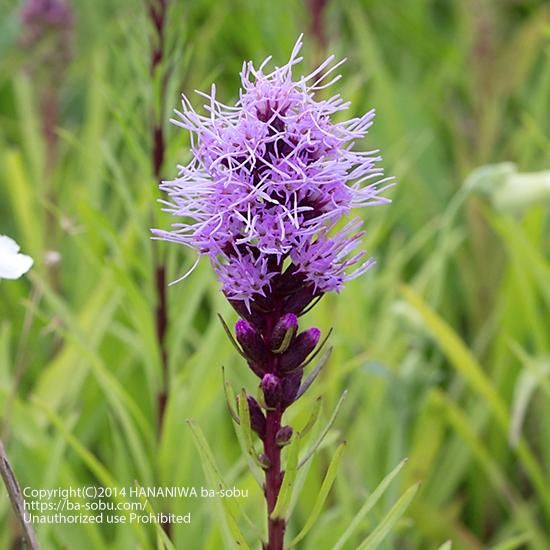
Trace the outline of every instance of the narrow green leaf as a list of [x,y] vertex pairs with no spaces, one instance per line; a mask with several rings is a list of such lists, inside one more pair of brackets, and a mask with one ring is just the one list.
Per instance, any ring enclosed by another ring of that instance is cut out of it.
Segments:
[[315,380],[319,374],[326,364],[331,354],[333,348],[331,346],[325,353],[319,362],[314,369],[310,373],[305,380],[301,385],[297,394],[296,399],[300,398],[307,390]]
[[298,469],[298,461],[299,445],[300,439],[297,435],[293,435],[291,442],[286,448],[287,450],[287,462],[284,477],[276,504],[271,514],[271,518],[273,519],[286,517],[291,501],[291,499]]
[[293,546],[303,539],[310,530],[319,516],[333,483],[337,473],[337,469],[346,445],[344,441],[337,449],[331,461],[311,512],[303,528],[290,543],[289,546]]
[[226,334],[233,345],[239,354],[245,359],[247,359],[246,355],[244,353],[239,345],[236,341],[231,331],[221,314],[218,313],[218,317]]
[[338,413],[347,395],[347,390],[343,392],[343,393],[338,402],[332,415],[327,424],[316,441],[314,443],[300,462],[298,467],[301,468],[314,454],[323,441],[326,436],[330,430],[334,423]]
[[319,396],[315,401],[312,410],[311,414],[303,428],[299,431],[299,435],[302,440],[305,437],[313,427],[317,421],[319,417],[321,409],[322,402],[322,398]]
[[[201,463],[206,476],[210,483],[215,484],[218,489],[225,489],[225,483],[206,439],[202,431],[196,423],[192,420],[188,418],[187,423],[191,430],[192,436],[201,459]],[[239,514],[237,505],[233,499],[221,499],[222,509],[225,513],[221,514],[222,518],[226,523],[236,546],[241,549],[250,549],[243,535],[238,526],[237,518]]]
[[228,409],[233,420],[238,424],[240,423],[239,417],[232,404],[235,403],[235,396],[232,388],[229,382],[226,378],[225,371],[225,367],[222,366],[222,372],[224,391],[225,396]]

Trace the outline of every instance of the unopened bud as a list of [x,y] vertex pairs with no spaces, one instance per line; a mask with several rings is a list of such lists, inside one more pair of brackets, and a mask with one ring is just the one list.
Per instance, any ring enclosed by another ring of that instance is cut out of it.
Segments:
[[279,404],[281,396],[281,382],[279,378],[271,373],[264,374],[261,384],[261,388],[264,394],[265,404],[269,407],[275,407]]
[[266,355],[266,348],[260,335],[256,329],[248,321],[241,319],[235,324],[235,330],[236,338],[249,360],[255,362],[262,362]]
[[287,425],[280,428],[276,435],[276,442],[279,447],[282,447],[288,444],[292,436],[293,432],[292,427]]
[[258,459],[263,469],[266,470],[271,466],[271,462],[267,456],[266,454],[262,453],[258,456]]
[[304,362],[307,357],[315,348],[319,340],[321,332],[318,328],[310,328],[298,335],[294,340],[291,347],[281,356],[279,366],[281,370],[287,372],[299,367]]
[[274,327],[271,338],[270,347],[273,352],[278,354],[285,352],[288,348],[298,328],[298,319],[296,315],[292,313],[289,313],[282,316]]

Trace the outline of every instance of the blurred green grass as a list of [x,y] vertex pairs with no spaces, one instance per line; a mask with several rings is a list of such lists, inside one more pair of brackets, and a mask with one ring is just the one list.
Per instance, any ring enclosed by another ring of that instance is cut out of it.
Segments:
[[[0,406],[3,434],[13,465],[23,485],[42,487],[104,485],[199,485],[206,482],[186,418],[193,418],[203,431],[228,484],[249,489],[250,498],[240,503],[244,513],[263,529],[262,495],[247,469],[227,413],[220,367],[223,363],[235,388],[255,384],[227,341],[215,313],[234,320],[205,261],[186,281],[168,288],[170,393],[162,432],[156,426],[156,399],[161,383],[161,356],[155,332],[154,258],[148,228],[169,226],[155,202],[158,195],[151,167],[151,112],[166,122],[167,152],[162,173],[169,179],[187,155],[187,136],[167,124],[182,91],[188,94],[216,82],[220,99],[236,98],[242,59],[285,61],[299,32],[306,31],[304,73],[329,52],[348,59],[337,91],[352,102],[353,114],[375,107],[378,115],[366,145],[382,149],[386,172],[398,177],[391,206],[366,212],[367,249],[377,257],[377,267],[336,296],[327,296],[306,319],[326,331],[333,326],[334,353],[316,388],[289,414],[304,423],[317,395],[324,395],[323,416],[327,421],[344,389],[350,390],[327,444],[311,464],[289,528],[289,540],[304,527],[338,440],[348,441],[336,479],[319,520],[298,548],[332,548],[379,481],[405,457],[410,459],[400,476],[348,540],[345,548],[357,548],[408,486],[423,482],[414,502],[380,548],[435,549],[450,539],[455,549],[550,548],[550,365],[550,253],[548,195],[503,209],[494,198],[502,183],[490,168],[481,191],[464,183],[476,168],[510,160],[519,173],[548,170],[550,146],[550,10],[544,1],[358,0],[328,2],[324,16],[326,45],[311,34],[311,4],[288,0],[275,3],[248,0],[173,2],[168,17],[165,97],[149,76],[150,29],[144,2],[75,0],[76,20],[71,60],[56,87],[60,98],[55,166],[48,170],[48,150],[41,131],[39,98],[53,77],[43,65],[38,73],[28,70],[40,53],[19,46],[18,2],[0,1],[0,233],[13,236],[37,261],[28,279],[0,283]],[[152,548],[158,534],[149,526],[90,526],[50,525],[37,529],[44,548]],[[211,501],[152,501],[154,510],[193,513],[193,524],[172,527],[175,548],[221,548],[228,537]],[[184,249],[159,242],[172,281],[195,261]],[[9,548],[17,532],[6,497],[0,500],[0,548]],[[240,525],[253,548],[258,536],[243,517]],[[57,267],[46,266],[47,250],[62,255]]]

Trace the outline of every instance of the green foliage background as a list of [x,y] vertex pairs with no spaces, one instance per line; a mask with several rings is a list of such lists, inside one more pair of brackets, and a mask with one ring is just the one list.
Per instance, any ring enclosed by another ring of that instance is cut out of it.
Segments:
[[[357,548],[409,486],[423,482],[413,501],[379,548],[436,549],[450,539],[455,549],[550,548],[550,309],[549,174],[521,175],[550,169],[550,10],[546,2],[531,0],[329,0],[324,15],[326,45],[311,33],[311,4],[294,0],[173,0],[169,15],[166,63],[152,81],[149,62],[152,35],[145,3],[137,0],[75,0],[76,29],[63,78],[57,79],[50,63],[40,63],[42,52],[19,46],[18,2],[2,0],[0,4],[0,233],[14,237],[37,261],[29,276],[18,281],[0,281],[0,406],[3,439],[21,484],[38,488],[95,485],[209,485],[187,421],[191,417],[202,430],[227,484],[249,490],[250,497],[239,501],[238,523],[251,548],[258,548],[264,519],[262,494],[249,472],[227,413],[220,367],[223,363],[233,386],[252,389],[256,383],[226,339],[215,313],[234,321],[206,261],[183,283],[169,287],[169,398],[162,430],[157,427],[156,401],[161,382],[161,357],[155,331],[154,252],[166,261],[169,281],[180,277],[195,259],[180,246],[150,242],[149,227],[167,227],[171,220],[160,214],[151,163],[151,120],[159,116],[166,125],[167,151],[162,174],[169,179],[188,154],[187,136],[167,123],[180,95],[217,84],[218,96],[229,102],[237,96],[242,59],[260,61],[269,54],[283,64],[300,32],[306,32],[304,73],[330,52],[349,59],[337,88],[356,114],[376,106],[378,116],[365,145],[382,149],[386,172],[397,177],[390,206],[366,211],[367,249],[377,257],[377,267],[336,296],[327,296],[303,321],[327,331],[333,326],[333,355],[321,378],[289,416],[300,426],[320,394],[323,398],[319,434],[345,388],[349,393],[332,428],[310,465],[289,526],[290,538],[307,522],[338,441],[348,441],[335,480],[316,525],[296,547],[303,549],[333,548],[376,485],[406,456],[409,462],[375,506],[359,523],[343,547]],[[44,548],[157,548],[167,544],[152,526],[58,525],[37,528]],[[172,527],[175,548],[231,548],[231,539],[219,499],[151,500],[154,511],[192,512],[192,525]],[[58,150],[52,169],[41,129],[40,97],[53,82],[59,95]],[[18,532],[4,491],[0,500],[0,548],[9,548]],[[56,267],[46,265],[47,250],[62,255]],[[474,169],[506,161],[516,164],[486,168],[469,179]],[[162,74],[168,74],[165,98],[160,97]]]

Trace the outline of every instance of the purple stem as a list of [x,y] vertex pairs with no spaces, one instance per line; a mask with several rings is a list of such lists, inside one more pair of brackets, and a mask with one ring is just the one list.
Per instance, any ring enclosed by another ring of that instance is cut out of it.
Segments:
[[[279,495],[284,473],[281,469],[281,447],[277,444],[276,436],[281,426],[281,420],[285,409],[281,404],[274,409],[267,409],[266,414],[266,427],[263,439],[264,452],[269,462],[269,466],[265,471],[265,477],[264,492],[267,506],[268,540],[264,546],[264,550],[283,550],[286,525],[284,518],[271,519],[271,514],[275,507]],[[265,342],[270,341],[275,323],[280,316],[281,305],[275,301],[271,314],[266,315],[263,336]],[[278,369],[278,360],[271,354],[266,365],[266,371],[276,373]]]
[[161,429],[168,395],[168,355],[166,345],[166,333],[168,318],[168,310],[166,292],[166,275],[165,266],[156,261],[155,273],[157,297],[156,314],[156,331],[161,353],[161,361],[163,372],[162,387],[157,397],[158,415],[158,424],[159,434]]
[[235,342],[251,369],[261,380],[260,387],[263,394],[263,404],[258,403],[251,395],[247,396],[249,406],[251,427],[262,440],[265,477],[264,492],[267,508],[268,541],[263,544],[263,550],[283,550],[286,522],[284,517],[271,518],[278,500],[284,475],[281,465],[281,448],[288,443],[292,434],[292,426],[282,426],[282,418],[287,408],[298,399],[305,363],[319,342],[320,330],[314,326],[298,333],[298,317],[318,295],[312,288],[304,285],[301,278],[290,273],[280,271],[279,280],[274,282],[270,296],[257,298],[249,309],[239,301],[229,300],[240,317],[235,326]]
[[[168,308],[166,292],[166,271],[164,263],[158,258],[155,247],[153,251],[154,259],[154,266],[155,286],[157,299],[155,308],[156,324],[156,333],[161,355],[162,375],[161,388],[157,397],[157,422],[159,434],[162,428],[168,393],[168,354],[166,344],[166,331],[168,323]],[[165,29],[168,0],[150,0],[148,13],[154,32],[154,43],[151,53],[151,62],[150,69],[152,78],[155,78],[155,74],[164,59]],[[151,132],[152,144],[151,159],[154,177],[158,181],[160,180],[165,153],[165,141],[162,120],[152,120],[152,128]],[[161,102],[163,100],[166,81],[164,77],[161,93]]]
[[308,5],[309,5],[310,21],[310,32],[315,38],[319,47],[324,50],[326,48],[327,40],[326,29],[324,20],[326,7],[328,3],[328,0],[309,0]]
[[[157,396],[157,426],[159,437],[161,433],[169,391],[168,352],[166,344],[166,333],[168,325],[168,311],[166,273],[166,268],[162,258],[159,257],[155,242],[153,244],[153,254],[156,300],[155,312],[156,324],[156,335],[160,350],[162,373],[161,387]],[[150,70],[151,78],[155,79],[156,73],[160,68],[165,56],[165,37],[166,19],[169,0],[150,0],[148,12],[151,23],[154,30],[154,42],[151,54]],[[162,122],[163,105],[167,79],[166,73],[162,78],[162,83],[160,99],[161,104],[159,119],[152,119],[151,136],[152,142],[151,161],[155,179],[160,182],[165,153],[165,145],[164,130]],[[162,527],[168,537],[171,537],[171,522],[163,522]]]
[[269,461],[269,466],[265,473],[265,495],[267,504],[268,522],[268,541],[264,546],[264,550],[283,550],[284,537],[286,525],[285,520],[281,518],[275,519],[271,519],[271,514],[276,504],[283,478],[283,473],[281,470],[281,449],[276,442],[276,435],[281,427],[282,410],[278,407],[277,409],[267,411],[266,418],[266,432],[263,440],[264,448],[264,452]]

